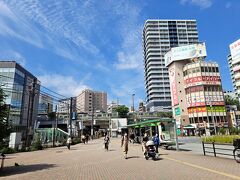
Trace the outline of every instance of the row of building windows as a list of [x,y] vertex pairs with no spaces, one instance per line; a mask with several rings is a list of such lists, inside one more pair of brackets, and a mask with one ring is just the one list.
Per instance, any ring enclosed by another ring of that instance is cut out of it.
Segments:
[[210,67],[204,66],[206,67],[198,67],[186,70],[183,72],[184,76],[195,73],[202,72],[219,72],[219,68],[217,67]]
[[192,93],[195,92],[203,91],[214,92],[222,92],[222,87],[220,86],[197,86],[195,87],[191,87],[186,89],[186,94]]

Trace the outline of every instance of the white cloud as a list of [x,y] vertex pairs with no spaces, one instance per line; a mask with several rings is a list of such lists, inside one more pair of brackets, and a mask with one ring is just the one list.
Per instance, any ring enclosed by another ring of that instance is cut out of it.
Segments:
[[211,7],[213,3],[212,0],[181,0],[180,3],[184,5],[186,4],[190,4],[198,6],[202,9],[210,8]]
[[37,34],[38,31],[37,30],[32,28],[25,20],[18,16],[14,14],[12,10],[5,4],[2,2],[0,2],[0,27],[1,25],[0,31],[0,35],[4,36],[8,36],[17,38],[21,40],[29,43],[41,48],[43,47],[41,40]]
[[89,78],[89,74],[85,76],[85,78],[79,81],[77,80],[72,76],[66,76],[58,74],[46,74],[41,76],[40,76],[37,78],[41,81],[41,85],[42,85],[51,89],[62,95],[69,97],[73,96],[77,96],[83,89],[90,88],[83,82]]
[[0,50],[1,58],[1,60],[8,60],[15,61],[23,66],[27,65],[26,64],[26,59],[18,52],[11,50]]
[[142,46],[141,47],[142,41],[141,35],[143,26],[142,28],[140,21],[139,22],[140,15],[142,8],[141,6],[132,6],[129,2],[127,3],[128,2],[120,4],[118,5],[122,7],[114,6],[118,8],[114,10],[116,11],[116,13],[122,16],[123,16],[122,20],[120,21],[119,28],[122,41],[121,48],[117,53],[117,63],[115,63],[115,67],[118,69],[139,69],[143,70],[143,66],[142,68],[143,63]]

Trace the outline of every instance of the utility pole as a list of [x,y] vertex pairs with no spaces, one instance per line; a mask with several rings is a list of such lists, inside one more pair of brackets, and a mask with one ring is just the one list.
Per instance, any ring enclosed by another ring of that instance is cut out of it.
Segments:
[[213,115],[212,106],[212,100],[210,99],[211,115],[212,119],[212,120],[214,124],[214,126],[215,136],[217,134],[216,127],[215,119]]
[[70,128],[70,137],[72,137],[72,103],[73,99],[71,96],[70,101],[70,116],[69,114],[70,118],[70,122],[69,120]]
[[91,137],[93,141],[93,128],[94,114],[94,104],[92,102],[92,113],[91,126]]
[[134,109],[134,98],[135,94],[132,94],[132,102],[133,112],[133,114],[135,110]]
[[53,147],[55,147],[56,135],[56,126],[57,116],[56,118],[57,110],[57,104],[55,107],[55,115],[53,127]]

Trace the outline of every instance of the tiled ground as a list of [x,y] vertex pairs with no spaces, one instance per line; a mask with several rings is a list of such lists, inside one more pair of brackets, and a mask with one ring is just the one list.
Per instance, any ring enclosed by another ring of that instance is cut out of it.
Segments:
[[[65,147],[56,148],[47,150],[9,155],[5,163],[5,168],[0,173],[0,179],[39,179],[44,180],[67,179],[71,180],[78,179],[88,180],[115,179],[123,180],[127,179],[131,180],[152,179],[212,179],[240,179],[240,164],[237,164],[234,160],[221,158],[217,158],[196,154],[189,152],[179,152],[167,150],[160,150],[160,159],[156,161],[148,160],[144,160],[141,150],[141,146],[136,144],[129,146],[128,160],[123,159],[122,151],[120,145],[120,139],[111,139],[110,149],[107,153],[103,148],[103,139],[91,141],[87,145],[81,144],[72,146],[70,151]],[[16,161],[20,166],[16,167],[13,165]]]

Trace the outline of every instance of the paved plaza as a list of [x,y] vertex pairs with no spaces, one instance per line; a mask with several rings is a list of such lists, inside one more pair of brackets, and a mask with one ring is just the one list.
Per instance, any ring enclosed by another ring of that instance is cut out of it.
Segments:
[[[107,153],[103,148],[103,140],[101,139],[90,141],[87,145],[81,144],[71,146],[71,151],[64,147],[53,148],[41,151],[30,152],[8,155],[8,158],[5,163],[5,168],[0,173],[0,179],[39,179],[44,180],[67,179],[72,180],[76,179],[91,180],[101,180],[114,179],[125,180],[164,179],[219,179],[240,179],[240,164],[237,164],[233,159],[217,158],[209,156],[205,156],[188,151],[182,151],[178,152],[171,150],[160,150],[160,159],[156,161],[149,160],[145,160],[141,151],[141,146],[137,144],[130,144],[129,148],[128,159],[124,160],[120,144],[120,138],[116,139],[111,139],[110,149]],[[14,163],[18,163],[20,166],[15,167]]]

